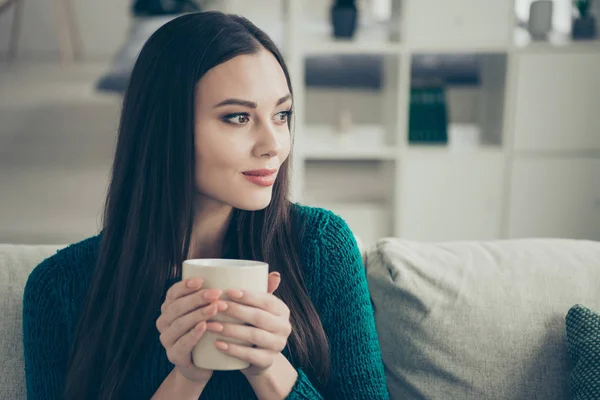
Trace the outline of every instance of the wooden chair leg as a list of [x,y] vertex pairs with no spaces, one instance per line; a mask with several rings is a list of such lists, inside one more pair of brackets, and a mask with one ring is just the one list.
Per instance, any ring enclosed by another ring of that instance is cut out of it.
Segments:
[[73,61],[73,47],[69,31],[66,7],[63,0],[54,0],[54,5],[57,24],[58,35],[60,54],[61,60],[63,64],[67,64]]
[[73,4],[73,0],[63,0],[64,4],[65,13],[69,30],[70,40],[72,46],[72,50],[75,58],[79,60],[83,57],[83,43],[80,32],[76,11]]
[[14,8],[13,13],[13,17],[9,44],[8,55],[8,60],[13,62],[16,57],[18,49],[18,44],[21,31],[21,23],[23,14],[23,10],[24,0],[15,0],[13,3]]

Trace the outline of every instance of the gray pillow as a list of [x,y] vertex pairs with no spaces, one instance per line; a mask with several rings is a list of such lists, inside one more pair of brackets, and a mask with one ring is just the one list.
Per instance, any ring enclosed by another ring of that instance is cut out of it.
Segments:
[[382,239],[367,254],[367,271],[371,293],[376,311],[376,319],[390,392],[393,399],[564,399],[569,397],[568,376],[570,360],[565,343],[565,316],[572,304],[583,303],[599,308],[598,283],[600,279],[600,243],[564,240],[525,240],[428,244],[395,239]]
[[25,374],[24,369],[22,335],[22,304],[24,287],[30,273],[41,261],[57,252],[61,246],[35,246],[0,244],[0,303],[2,312],[0,318],[0,399],[21,400],[26,400]]

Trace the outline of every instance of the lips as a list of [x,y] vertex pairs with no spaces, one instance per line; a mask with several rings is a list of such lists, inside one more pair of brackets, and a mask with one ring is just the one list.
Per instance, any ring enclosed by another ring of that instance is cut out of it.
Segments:
[[258,170],[246,171],[242,173],[247,180],[252,183],[259,186],[264,187],[268,187],[273,185],[275,181],[276,177],[277,169],[262,169]]
[[260,170],[256,170],[243,172],[244,175],[249,176],[267,176],[275,174],[278,171],[275,169],[262,169]]

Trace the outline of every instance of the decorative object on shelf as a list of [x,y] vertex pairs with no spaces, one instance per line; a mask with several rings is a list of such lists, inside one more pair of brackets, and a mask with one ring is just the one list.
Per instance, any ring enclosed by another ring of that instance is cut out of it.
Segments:
[[553,0],[537,0],[532,3],[530,7],[530,15],[528,25],[528,30],[533,40],[546,40],[552,28],[553,8]]
[[593,0],[574,0],[573,3],[579,13],[578,18],[574,19],[572,29],[572,38],[578,40],[592,39],[596,38],[597,32],[595,16],[590,13],[590,8],[592,4]]
[[333,34],[335,38],[349,39],[353,38],[356,29],[358,17],[358,11],[356,5],[355,0],[336,0],[331,9],[331,21],[333,28]]
[[339,118],[337,128],[337,133],[341,136],[347,136],[350,132],[352,128],[352,115],[350,111],[346,109],[342,109],[339,114]]
[[429,80],[425,81],[413,80],[411,88],[409,118],[409,143],[434,144],[447,144],[448,140],[448,115],[444,85],[438,80]]
[[448,147],[454,150],[474,150],[479,149],[482,143],[481,140],[481,129],[479,125],[472,123],[448,123]]
[[192,0],[172,0],[168,1],[158,0],[135,0],[132,9],[134,15],[138,17],[145,16],[154,16],[173,15],[190,12],[196,12],[200,11],[200,7]]
[[392,16],[393,6],[393,0],[357,0],[357,7],[361,15],[361,20],[367,24],[378,23],[388,23]]

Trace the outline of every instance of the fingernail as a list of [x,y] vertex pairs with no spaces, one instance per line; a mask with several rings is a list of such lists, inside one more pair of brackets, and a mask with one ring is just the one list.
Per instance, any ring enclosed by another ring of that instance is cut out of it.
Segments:
[[228,293],[229,297],[236,299],[239,299],[243,297],[243,292],[240,290],[229,290]]
[[202,283],[202,279],[201,279],[195,278],[197,279],[192,279],[187,282],[187,287],[190,288],[198,288],[200,287]]
[[204,297],[208,300],[215,300],[219,299],[220,295],[221,295],[221,291],[213,292],[215,291],[209,291],[204,293]]
[[215,332],[221,332],[223,329],[223,325],[219,323],[215,322],[213,322],[209,325],[207,325],[207,329],[210,331]]
[[272,274],[277,277],[280,278],[281,277],[280,273],[276,272],[273,272]]
[[215,343],[216,347],[221,350],[226,350],[228,349],[228,345],[227,344],[223,342],[218,341],[216,342]]
[[217,303],[217,307],[218,311],[224,311],[228,308],[228,304],[225,302],[220,301],[220,302]]
[[199,323],[195,326],[196,331],[200,331],[199,332],[204,330],[205,328],[206,323],[207,322],[203,321]]

